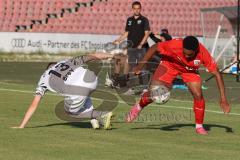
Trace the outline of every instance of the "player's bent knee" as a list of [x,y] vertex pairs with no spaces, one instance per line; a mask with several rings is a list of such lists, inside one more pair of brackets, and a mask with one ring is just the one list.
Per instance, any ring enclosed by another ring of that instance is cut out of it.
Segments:
[[153,87],[152,85],[151,94],[150,92],[152,100],[157,103],[159,104],[163,104],[167,102],[170,98],[170,89],[164,85],[154,85]]
[[202,93],[194,93],[193,95],[194,99],[199,100],[203,99],[203,97]]

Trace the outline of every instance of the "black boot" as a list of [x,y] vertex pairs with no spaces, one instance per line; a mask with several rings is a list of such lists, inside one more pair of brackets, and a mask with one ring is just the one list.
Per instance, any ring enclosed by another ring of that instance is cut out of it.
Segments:
[[112,75],[113,79],[112,77],[113,83],[113,88],[115,88],[119,86],[119,74],[114,73],[113,77]]
[[129,76],[125,75],[121,75],[123,76],[119,76],[118,81],[120,87],[126,87],[127,85],[127,80],[128,78],[127,77]]

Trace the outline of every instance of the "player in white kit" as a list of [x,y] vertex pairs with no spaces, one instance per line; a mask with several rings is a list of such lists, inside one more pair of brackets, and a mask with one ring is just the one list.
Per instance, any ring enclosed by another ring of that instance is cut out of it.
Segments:
[[76,57],[66,61],[61,61],[57,63],[50,65],[46,71],[42,75],[38,83],[35,96],[25,115],[23,120],[19,126],[14,128],[24,128],[37,108],[39,103],[41,99],[47,91],[52,91],[64,96],[64,106],[65,112],[72,117],[83,119],[91,119],[91,123],[94,129],[98,129],[102,124],[104,127],[104,129],[111,129],[110,121],[112,116],[112,112],[107,112],[99,111],[95,110],[92,104],[91,98],[89,97],[90,93],[96,89],[98,80],[97,76],[91,71],[83,67],[84,64],[89,61],[113,58],[113,55],[110,54],[98,53]]

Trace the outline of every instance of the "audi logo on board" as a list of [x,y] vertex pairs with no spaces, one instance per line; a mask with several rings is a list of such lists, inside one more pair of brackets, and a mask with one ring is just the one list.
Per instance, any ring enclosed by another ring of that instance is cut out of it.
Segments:
[[11,43],[13,48],[24,48],[26,44],[26,40],[23,38],[15,38],[17,39],[12,39]]

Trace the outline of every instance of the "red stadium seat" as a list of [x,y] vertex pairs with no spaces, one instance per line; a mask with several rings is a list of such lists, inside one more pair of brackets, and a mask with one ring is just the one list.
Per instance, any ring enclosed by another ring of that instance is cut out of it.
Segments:
[[[48,24],[44,25],[34,25],[32,32],[60,32],[81,33],[114,34],[123,33],[127,17],[132,15],[131,6],[132,0],[112,0],[105,2],[94,2],[94,7],[80,7],[77,13],[68,13],[67,9],[61,18],[53,19],[49,19]],[[155,32],[159,32],[160,28],[169,28],[169,31],[176,36],[187,34],[201,35],[200,12],[200,8],[218,7],[225,6],[231,6],[236,5],[236,0],[187,0],[189,1],[181,0],[173,0],[169,1],[161,0],[142,0],[143,12],[142,14],[147,16],[151,23],[151,29]],[[77,5],[75,3],[82,2],[86,3],[90,0],[20,0],[16,1],[0,0],[0,19],[3,19],[4,23],[1,28],[1,30],[15,31],[15,25],[30,25],[32,20],[44,20],[49,13],[55,13],[59,15],[65,7],[74,9]],[[214,30],[219,20],[219,19],[215,17],[219,16],[214,14],[206,18],[212,26],[208,30]],[[227,24],[227,21],[223,22]],[[9,23],[11,25],[5,25]]]

